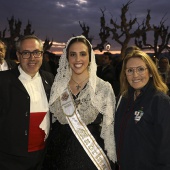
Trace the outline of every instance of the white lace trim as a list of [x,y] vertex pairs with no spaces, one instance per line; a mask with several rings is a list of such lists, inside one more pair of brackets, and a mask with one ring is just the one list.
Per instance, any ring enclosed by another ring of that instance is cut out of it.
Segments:
[[[95,60],[95,56],[93,50],[91,52],[91,62],[89,68],[89,81],[86,87],[81,91],[79,95],[79,99],[81,103],[78,107],[79,112],[82,119],[86,125],[87,125],[94,121],[99,113],[103,114],[103,118],[101,136],[104,139],[105,149],[110,160],[114,162],[116,161],[115,139],[114,138],[114,124],[115,100],[115,96],[112,88],[110,84],[98,78],[96,75],[97,66]],[[75,38],[86,38],[83,36],[72,37],[67,43],[67,45],[64,50],[59,62],[59,67],[57,71],[58,72],[56,76],[51,90],[51,94],[49,103],[51,112],[55,114],[53,115],[58,119],[61,124],[67,124],[67,122],[61,108],[59,97],[67,87],[71,77],[72,72],[71,71],[69,67],[69,64],[66,56],[66,49],[71,40]]]
[[[85,124],[87,125],[93,122],[97,117],[98,113],[99,113],[97,109],[95,109],[91,103],[90,99],[90,95],[87,93],[89,85],[87,84],[85,88],[81,91],[77,99],[75,99],[80,101],[80,103],[77,108],[82,119]],[[68,124],[67,119],[66,121],[65,113],[64,115],[61,105],[59,97],[50,107],[51,112],[54,113],[54,117],[62,124]]]

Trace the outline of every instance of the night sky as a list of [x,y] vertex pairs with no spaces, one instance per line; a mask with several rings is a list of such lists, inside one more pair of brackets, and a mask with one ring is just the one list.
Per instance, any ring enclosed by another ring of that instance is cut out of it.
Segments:
[[[129,1],[121,0],[59,0],[61,1],[53,0],[1,0],[0,9],[0,31],[3,31],[8,25],[7,19],[10,19],[12,15],[16,19],[20,19],[22,22],[22,32],[25,27],[29,19],[32,26],[32,29],[35,30],[35,34],[43,40],[47,38],[51,40],[53,39],[59,47],[65,43],[73,35],[81,35],[82,31],[79,25],[79,21],[84,23],[90,27],[90,31],[89,35],[94,37],[93,43],[97,43],[99,39],[98,35],[100,27],[100,18],[102,15],[100,9],[105,9],[105,16],[109,26],[109,21],[111,18],[119,23],[122,5],[127,3]],[[148,8],[151,10],[151,24],[159,25],[159,23],[164,15],[165,17],[165,25],[170,26],[170,0],[134,0],[132,4],[130,4],[129,9],[127,16],[131,18],[137,17],[138,22],[141,23],[146,16]],[[111,45],[113,50],[119,49],[119,45],[111,41]]]

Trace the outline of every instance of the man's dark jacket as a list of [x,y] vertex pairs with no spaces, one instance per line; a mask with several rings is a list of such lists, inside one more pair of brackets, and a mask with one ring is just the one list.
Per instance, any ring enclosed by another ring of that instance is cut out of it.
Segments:
[[[0,152],[1,152],[13,155],[22,156],[27,156],[28,150],[28,138],[30,114],[30,97],[20,80],[18,78],[20,74],[17,66],[15,69],[0,72],[0,137]],[[54,78],[52,74],[44,71],[40,71],[40,73],[45,91],[48,99],[49,100],[50,95],[50,91]]]
[[114,69],[112,65],[110,65],[106,66],[103,70],[103,66],[98,66],[97,71],[97,76],[105,81],[108,81],[113,87],[114,75],[115,77]]

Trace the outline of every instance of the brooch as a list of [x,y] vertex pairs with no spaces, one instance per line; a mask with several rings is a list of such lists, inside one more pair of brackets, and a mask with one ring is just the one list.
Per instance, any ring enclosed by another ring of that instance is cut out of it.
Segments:
[[144,113],[143,111],[143,107],[139,110],[134,112],[135,118],[134,116],[135,123],[139,122]]
[[66,101],[68,99],[69,95],[67,92],[64,92],[62,95],[61,99],[62,101]]

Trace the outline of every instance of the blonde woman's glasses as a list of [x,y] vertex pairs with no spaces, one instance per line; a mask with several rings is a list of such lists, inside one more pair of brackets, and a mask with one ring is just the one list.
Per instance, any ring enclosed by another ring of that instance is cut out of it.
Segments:
[[149,68],[147,68],[142,66],[137,66],[139,67],[134,67],[126,68],[126,70],[125,71],[127,76],[130,76],[134,74],[134,72],[135,72],[140,75],[141,75],[145,74],[145,70]]

